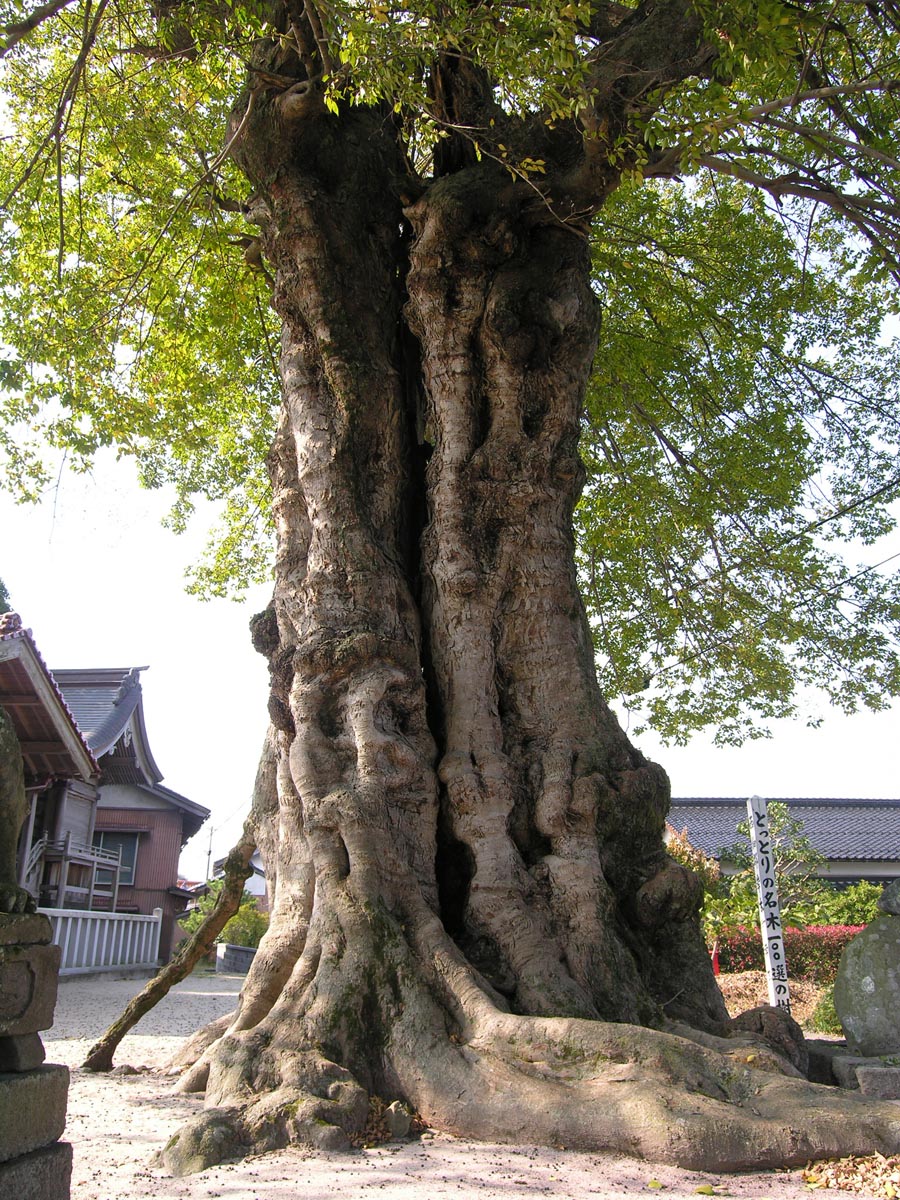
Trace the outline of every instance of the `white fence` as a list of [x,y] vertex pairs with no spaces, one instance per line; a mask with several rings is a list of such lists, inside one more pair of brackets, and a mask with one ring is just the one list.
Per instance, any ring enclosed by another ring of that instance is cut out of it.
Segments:
[[156,908],[151,916],[62,909],[41,908],[37,910],[50,919],[53,931],[53,942],[62,948],[60,976],[92,972],[110,971],[125,968],[155,968],[158,964],[162,909]]

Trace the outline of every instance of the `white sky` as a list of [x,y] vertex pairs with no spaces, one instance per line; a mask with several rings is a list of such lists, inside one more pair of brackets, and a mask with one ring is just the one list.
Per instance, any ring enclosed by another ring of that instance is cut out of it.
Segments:
[[[267,670],[250,644],[247,622],[268,601],[269,587],[258,588],[245,604],[223,601],[202,602],[184,592],[184,570],[199,554],[205,539],[204,526],[177,538],[159,524],[168,507],[165,496],[138,488],[131,464],[115,463],[108,455],[91,476],[63,475],[59,488],[38,507],[18,506],[0,492],[0,576],[50,668],[151,666],[142,676],[148,739],[166,785],[212,810],[212,818],[186,848],[181,861],[182,874],[195,881],[204,877],[212,823],[212,856],[222,857],[233,845],[249,805],[257,759],[266,726]],[[833,712],[817,731],[796,722],[778,722],[774,738],[737,749],[714,748],[709,737],[698,735],[687,748],[665,748],[649,735],[637,744],[669,771],[675,796],[722,795],[892,797],[900,795],[897,711],[846,718]]]

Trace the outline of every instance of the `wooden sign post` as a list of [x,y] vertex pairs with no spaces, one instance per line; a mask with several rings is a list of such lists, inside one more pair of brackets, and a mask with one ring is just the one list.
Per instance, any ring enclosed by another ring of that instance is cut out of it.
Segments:
[[790,998],[775,869],[774,849],[770,832],[766,799],[754,795],[747,802],[751,845],[752,849],[769,998],[770,1004],[790,1012]]

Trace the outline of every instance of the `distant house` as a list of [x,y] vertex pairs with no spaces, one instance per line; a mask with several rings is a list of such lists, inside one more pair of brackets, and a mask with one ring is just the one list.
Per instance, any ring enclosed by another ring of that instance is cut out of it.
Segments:
[[[256,848],[251,857],[250,864],[252,871],[244,884],[244,890],[255,898],[257,908],[263,912],[269,912],[271,905],[266,875],[260,852]],[[213,861],[213,879],[219,879],[224,878],[224,868],[225,858]]]
[[10,715],[22,748],[30,808],[20,841],[19,880],[45,908],[98,910],[148,914],[159,908],[163,911],[160,953],[166,959],[171,953],[176,918],[192,894],[177,883],[180,850],[208,816],[210,810],[165,787],[149,747],[143,711],[140,669],[48,670],[31,637],[13,613],[0,620],[0,702]]
[[[791,817],[801,820],[810,843],[826,860],[817,873],[822,877],[841,884],[863,880],[879,883],[900,877],[900,799],[806,798],[768,798],[788,806]],[[747,817],[746,798],[689,797],[672,799],[668,822],[678,832],[686,829],[690,842],[705,853],[719,859],[722,851],[739,841],[736,826]],[[723,870],[728,871],[727,859],[722,859]]]

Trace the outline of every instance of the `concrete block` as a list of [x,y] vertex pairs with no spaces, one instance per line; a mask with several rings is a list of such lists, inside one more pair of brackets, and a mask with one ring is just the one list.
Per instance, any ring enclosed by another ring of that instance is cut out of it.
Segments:
[[0,1075],[0,1162],[6,1161],[53,1143],[61,1137],[65,1126],[69,1076],[68,1067],[49,1063],[33,1071]]
[[0,914],[0,946],[17,945],[49,945],[52,940],[52,928],[50,920],[44,914]]
[[52,1027],[58,984],[58,975],[61,951],[57,945],[33,945],[29,946],[0,946],[0,1036],[12,1036],[37,1032]]
[[875,1098],[890,1100],[900,1099],[900,1068],[882,1065],[878,1066],[861,1065],[856,1068],[856,1073],[860,1091],[864,1095]]
[[838,1086],[848,1089],[858,1089],[857,1069],[859,1065],[864,1064],[869,1060],[863,1057],[845,1054],[836,1056],[832,1059],[832,1070]]
[[0,1037],[0,1073],[30,1071],[39,1067],[45,1062],[46,1052],[39,1034],[33,1033],[11,1037]]
[[57,1142],[52,1145],[0,1164],[0,1196],[18,1200],[70,1200],[72,1164],[72,1146],[67,1143]]
[[248,972],[256,954],[256,949],[237,945],[220,943],[217,947],[216,970],[219,973],[244,974]]

